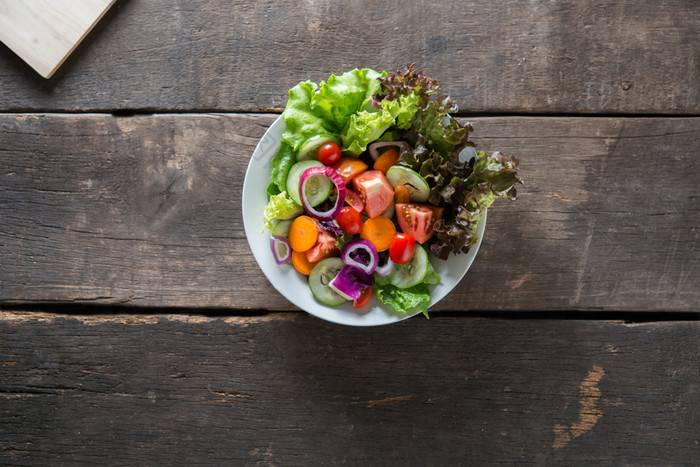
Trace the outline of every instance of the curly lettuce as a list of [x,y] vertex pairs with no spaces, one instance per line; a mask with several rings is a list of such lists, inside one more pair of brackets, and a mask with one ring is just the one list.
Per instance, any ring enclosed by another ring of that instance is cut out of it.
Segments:
[[[432,152],[421,166],[421,172],[431,170],[434,174],[425,177],[431,187],[430,203],[437,201],[445,206],[443,217],[434,224],[435,235],[428,241],[431,252],[442,259],[447,259],[451,252],[455,254],[468,252],[472,244],[477,241],[477,227],[487,208],[498,198],[516,199],[517,193],[516,184],[523,182],[518,175],[518,159],[513,156],[506,156],[498,152],[490,155],[478,150],[476,159],[460,166],[451,160],[444,160],[438,153]],[[450,169],[454,170],[450,178]]]
[[415,64],[409,64],[405,70],[391,73],[377,79],[381,82],[381,92],[374,96],[372,101],[375,106],[383,105],[384,101],[400,100],[402,96],[411,95],[415,96],[418,109],[413,115],[410,125],[414,133],[420,134],[435,149],[446,154],[450,153],[456,156],[465,146],[476,146],[469,138],[469,132],[474,129],[468,124],[462,124],[451,118],[450,113],[458,112],[458,105],[447,95],[435,96],[440,87],[439,83],[433,78],[415,69]]
[[282,191],[281,193],[271,196],[267,205],[264,210],[263,217],[263,227],[261,231],[271,230],[277,221],[291,219],[303,213],[303,208],[288,196],[287,191]]
[[369,143],[377,140],[390,128],[406,129],[410,127],[412,118],[418,110],[418,96],[410,93],[395,100],[385,100],[381,102],[381,110],[369,112],[364,110],[352,115],[343,130],[341,136],[345,152],[357,156],[366,150]]
[[374,70],[367,68],[353,70],[339,76],[331,75],[326,82],[321,82],[317,93],[312,96],[310,104],[315,113],[329,123],[337,133],[341,132],[352,115],[366,108],[372,96],[379,91],[380,83],[377,79],[382,75]]
[[417,70],[413,63],[404,70],[378,78],[381,83],[381,91],[371,99],[375,106],[385,106],[386,101],[399,101],[406,96],[414,95],[417,110],[411,117],[410,127],[400,137],[411,145],[402,148],[399,163],[416,171],[427,181],[430,188],[429,203],[436,206],[445,206],[443,218],[436,221],[433,227],[436,233],[428,242],[431,252],[442,259],[447,259],[451,253],[466,253],[476,241],[477,226],[487,208],[498,198],[516,199],[515,185],[523,182],[517,175],[518,159],[498,153],[490,155],[477,151],[477,157],[468,162],[460,161],[459,154],[464,148],[477,146],[468,136],[473,129],[470,123],[461,123],[449,115],[458,111],[458,107],[449,96],[437,96],[440,86],[435,79]]
[[361,111],[371,107],[370,98],[380,90],[380,82],[376,79],[384,75],[369,68],[352,70],[339,76],[331,75],[327,81],[317,84],[307,80],[298,84],[290,89],[288,102],[282,114],[286,125],[286,130],[283,134],[283,139],[297,152],[312,138],[317,136],[338,138],[351,117]]

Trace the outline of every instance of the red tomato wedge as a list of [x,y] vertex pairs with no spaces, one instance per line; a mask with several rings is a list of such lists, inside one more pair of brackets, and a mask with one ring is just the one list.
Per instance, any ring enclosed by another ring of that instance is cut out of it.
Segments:
[[307,258],[310,263],[315,263],[323,259],[334,256],[340,256],[340,251],[335,243],[337,239],[334,235],[327,231],[319,228],[318,240],[314,246],[305,252]]
[[359,195],[348,187],[346,187],[346,191],[345,204],[355,209],[358,213],[363,211],[365,206],[363,201],[361,200]]
[[360,297],[359,297],[353,301],[353,307],[357,308],[361,308],[365,306],[369,301],[372,295],[373,289],[372,285],[370,287],[363,289],[361,293]]
[[400,203],[395,204],[396,212],[396,217],[402,232],[412,235],[418,243],[422,244],[429,240],[434,233],[433,224],[442,217],[443,208],[430,205],[411,203],[406,204]]
[[373,218],[383,214],[390,206],[394,201],[394,190],[382,172],[377,170],[372,170],[363,172],[353,178],[353,185],[365,204],[365,213],[368,217]]

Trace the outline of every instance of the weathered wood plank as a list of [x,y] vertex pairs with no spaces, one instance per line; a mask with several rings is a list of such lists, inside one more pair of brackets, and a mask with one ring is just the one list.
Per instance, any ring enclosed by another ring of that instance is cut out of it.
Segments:
[[228,1],[181,0],[174,2],[130,0],[119,2],[52,80],[46,83],[6,47],[0,47],[0,110],[101,110],[126,109],[256,111],[283,108],[289,88],[303,79],[323,80],[330,74],[362,66],[393,70],[413,61],[436,77],[466,112],[560,112],[699,113],[700,99],[698,94],[700,18],[695,0],[668,0],[661,5],[655,0],[534,1],[445,1],[436,8],[415,0],[390,9],[385,2],[367,1]]
[[673,322],[630,325],[616,322],[467,319],[438,316],[429,321],[419,318],[387,327],[360,330],[332,325],[301,314],[219,319],[191,316],[123,316],[97,317],[4,312],[0,319],[0,455],[6,465],[107,463],[111,465],[155,465],[187,463],[293,465],[462,465],[466,464],[697,465],[700,453],[698,433],[700,322]]
[[[102,115],[4,115],[0,119],[0,304],[43,302],[120,303],[143,306],[224,307],[244,309],[288,309],[292,306],[271,287],[256,265],[244,235],[240,207],[243,176],[254,147],[274,115],[164,115],[118,118]],[[490,211],[486,234],[477,259],[464,280],[436,309],[450,310],[700,310],[700,157],[700,118],[656,119],[562,118],[477,118],[475,138],[484,149],[519,154],[525,183],[516,202],[497,202]]]

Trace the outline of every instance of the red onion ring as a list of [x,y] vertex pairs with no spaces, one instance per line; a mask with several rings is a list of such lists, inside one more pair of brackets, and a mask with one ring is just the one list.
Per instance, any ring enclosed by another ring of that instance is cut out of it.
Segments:
[[290,261],[292,254],[292,250],[290,245],[287,239],[281,236],[273,235],[270,239],[270,246],[272,250],[274,258],[278,265],[282,265]]
[[[362,239],[357,239],[348,243],[344,249],[341,258],[344,264],[356,267],[367,274],[373,274],[377,268],[379,261],[379,257],[376,248],[370,241]],[[357,257],[353,257],[353,253],[358,253],[362,251],[366,252],[369,260],[365,263],[359,260]]]
[[377,276],[384,277],[388,275],[393,269],[394,264],[389,257],[388,255],[386,258],[386,263],[382,265],[378,264],[378,265],[374,272]]
[[[304,171],[300,179],[300,197],[305,210],[311,215],[319,220],[324,221],[332,220],[336,218],[342,209],[346,195],[346,187],[344,182],[338,173],[333,168],[325,166],[326,167],[311,167]],[[313,176],[327,176],[336,187],[337,193],[335,204],[331,209],[324,211],[318,210],[311,205],[306,198],[305,191],[306,182]]]

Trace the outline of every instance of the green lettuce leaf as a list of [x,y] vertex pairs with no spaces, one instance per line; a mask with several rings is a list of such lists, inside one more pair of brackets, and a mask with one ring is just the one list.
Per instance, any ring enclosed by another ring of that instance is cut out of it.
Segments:
[[381,74],[369,68],[360,70],[356,69],[338,76],[332,74],[326,82],[321,82],[318,92],[313,94],[310,105],[314,112],[326,121],[339,134],[342,130],[350,117],[367,106],[372,96],[379,91],[380,83],[377,79]]
[[410,94],[395,100],[385,100],[381,102],[382,110],[369,112],[364,110],[352,115],[349,119],[341,134],[344,151],[357,156],[366,150],[368,144],[379,139],[388,129],[394,126],[400,129],[408,128],[411,124],[412,117],[418,110],[417,102],[419,97],[414,94]]
[[286,191],[282,191],[281,193],[271,196],[263,214],[263,224],[262,233],[266,230],[271,230],[277,220],[284,220],[293,218],[299,215],[303,212],[303,208],[289,197]]
[[436,284],[440,282],[441,278],[435,270],[430,262],[428,261],[426,274],[423,279],[423,283],[428,284]]
[[281,192],[279,188],[276,183],[272,182],[270,182],[267,187],[266,191],[268,196],[268,201],[272,196],[280,194]]
[[379,91],[380,83],[377,79],[385,74],[366,68],[361,70],[357,69],[344,73],[339,76],[331,75],[328,80],[318,85],[310,81],[301,82],[290,90],[288,102],[282,114],[287,128],[283,135],[283,139],[297,152],[301,149],[308,140],[315,136],[330,137],[338,137],[352,115],[362,110],[371,108],[370,98]]
[[334,130],[331,125],[327,122],[310,107],[311,100],[318,87],[315,83],[307,80],[299,83],[289,90],[289,98],[282,116],[286,125],[286,129],[282,136],[283,140],[287,143],[297,152],[310,138],[318,135],[329,136],[334,136]]
[[268,194],[278,194],[286,190],[286,182],[288,173],[291,167],[296,161],[296,157],[294,151],[290,145],[283,140],[271,162],[272,167],[271,172],[271,181],[278,189],[276,193],[270,193],[271,190],[268,186]]
[[406,314],[413,310],[419,311],[429,318],[427,310],[430,302],[429,286],[425,283],[421,283],[409,288],[402,289],[388,283],[380,284],[375,283],[373,294],[383,303],[392,306],[397,313],[402,314]]

